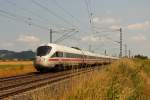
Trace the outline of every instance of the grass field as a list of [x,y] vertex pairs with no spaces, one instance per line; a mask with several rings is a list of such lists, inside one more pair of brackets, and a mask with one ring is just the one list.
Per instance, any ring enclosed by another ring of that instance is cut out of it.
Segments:
[[[71,79],[69,83],[67,83],[69,88],[65,89],[65,90],[61,87],[56,87],[59,88],[59,91],[64,91],[59,94],[53,92],[55,91],[51,91],[47,90],[47,92],[38,91],[38,95],[34,94],[29,96],[33,98],[32,96],[39,98],[44,98],[44,100],[48,100],[50,99],[46,99],[44,94],[47,94],[48,98],[50,98],[53,100],[53,97],[49,96],[51,94],[56,94],[53,96],[59,100],[150,100],[150,60],[129,59],[122,59],[115,62],[110,65],[104,66],[104,68],[98,71],[95,71],[72,80]],[[22,74],[30,72],[35,72],[35,70],[31,61],[22,61],[18,62],[0,62],[0,77],[4,77],[9,76]]]
[[135,60],[129,59],[124,59],[113,63],[114,64],[109,65],[103,69],[99,71],[96,71],[94,72],[79,78],[76,80],[72,82],[70,82],[70,88],[66,90],[64,91],[67,91],[60,95],[55,95],[58,99],[59,100],[150,100],[150,60],[143,60],[133,59]]
[[19,75],[27,73],[34,72],[36,71],[33,66],[33,62],[31,61],[0,61],[0,77],[7,77],[12,76]]

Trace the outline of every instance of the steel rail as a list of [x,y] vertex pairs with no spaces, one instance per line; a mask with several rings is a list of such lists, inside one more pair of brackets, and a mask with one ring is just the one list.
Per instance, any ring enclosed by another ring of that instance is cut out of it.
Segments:
[[38,76],[37,79],[30,81],[32,80],[28,81],[25,81],[19,84],[13,84],[11,87],[11,85],[7,87],[4,87],[0,89],[0,99],[1,99],[11,96],[16,95],[16,94],[24,92],[35,88],[43,86],[47,84],[50,84],[58,82],[63,80],[68,79],[75,76],[80,75],[84,73],[90,72],[96,69],[98,69],[93,67],[91,68],[84,68],[76,70],[65,71],[63,72],[59,72],[59,74],[55,74],[55,75],[50,74],[49,76],[39,78]]
[[32,72],[34,73],[31,73],[20,75],[15,76],[7,77],[0,78],[0,82],[9,81],[17,79],[24,78],[35,75],[37,72]]

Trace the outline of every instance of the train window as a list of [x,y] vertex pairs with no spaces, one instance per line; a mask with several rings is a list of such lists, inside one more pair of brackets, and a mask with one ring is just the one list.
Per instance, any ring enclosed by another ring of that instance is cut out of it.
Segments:
[[69,58],[69,53],[65,53],[66,57]]
[[76,58],[81,58],[81,55],[80,54],[76,54]]
[[63,53],[61,52],[57,52],[58,54],[57,53],[58,57],[63,57]]
[[37,56],[44,56],[48,54],[51,50],[51,47],[49,46],[41,46],[37,48]]
[[69,53],[65,53],[66,57],[69,58],[80,58],[82,56],[79,54]]
[[70,53],[66,53],[66,57],[68,58],[72,58],[72,54]]
[[51,56],[54,57],[63,57],[63,53],[61,52],[56,52]]

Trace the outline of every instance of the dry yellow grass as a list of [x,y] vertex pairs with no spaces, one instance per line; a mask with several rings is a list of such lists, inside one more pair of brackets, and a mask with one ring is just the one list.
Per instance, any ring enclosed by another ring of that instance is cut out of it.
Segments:
[[55,86],[50,87],[52,86],[47,87],[42,90],[36,91],[31,94],[29,94],[27,98],[31,100],[150,100],[150,61],[137,60],[129,59],[122,59],[118,61],[117,61],[110,65],[104,66],[104,68],[98,71],[99,70],[89,73],[87,73],[83,75],[76,77],[72,78],[66,82],[60,84]]
[[0,65],[0,77],[7,77],[19,75],[28,73],[33,72],[37,71],[36,70],[33,66],[33,62],[31,61],[8,61],[2,62],[1,60]]
[[0,65],[12,65],[23,64],[24,65],[29,64],[33,64],[33,61],[0,61]]
[[70,88],[67,90],[61,95],[56,95],[58,99],[59,100],[150,100],[150,84],[149,82],[150,78],[148,74],[143,70],[144,68],[142,65],[145,63],[135,61],[133,60],[124,59],[116,62],[99,71],[96,71],[74,80],[75,81],[70,82]]

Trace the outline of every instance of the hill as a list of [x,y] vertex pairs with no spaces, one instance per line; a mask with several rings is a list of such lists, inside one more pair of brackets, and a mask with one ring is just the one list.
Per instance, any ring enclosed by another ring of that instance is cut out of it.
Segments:
[[18,52],[6,50],[0,50],[0,59],[23,59],[21,60],[28,59],[34,59],[35,55],[35,52],[31,51],[24,51]]

